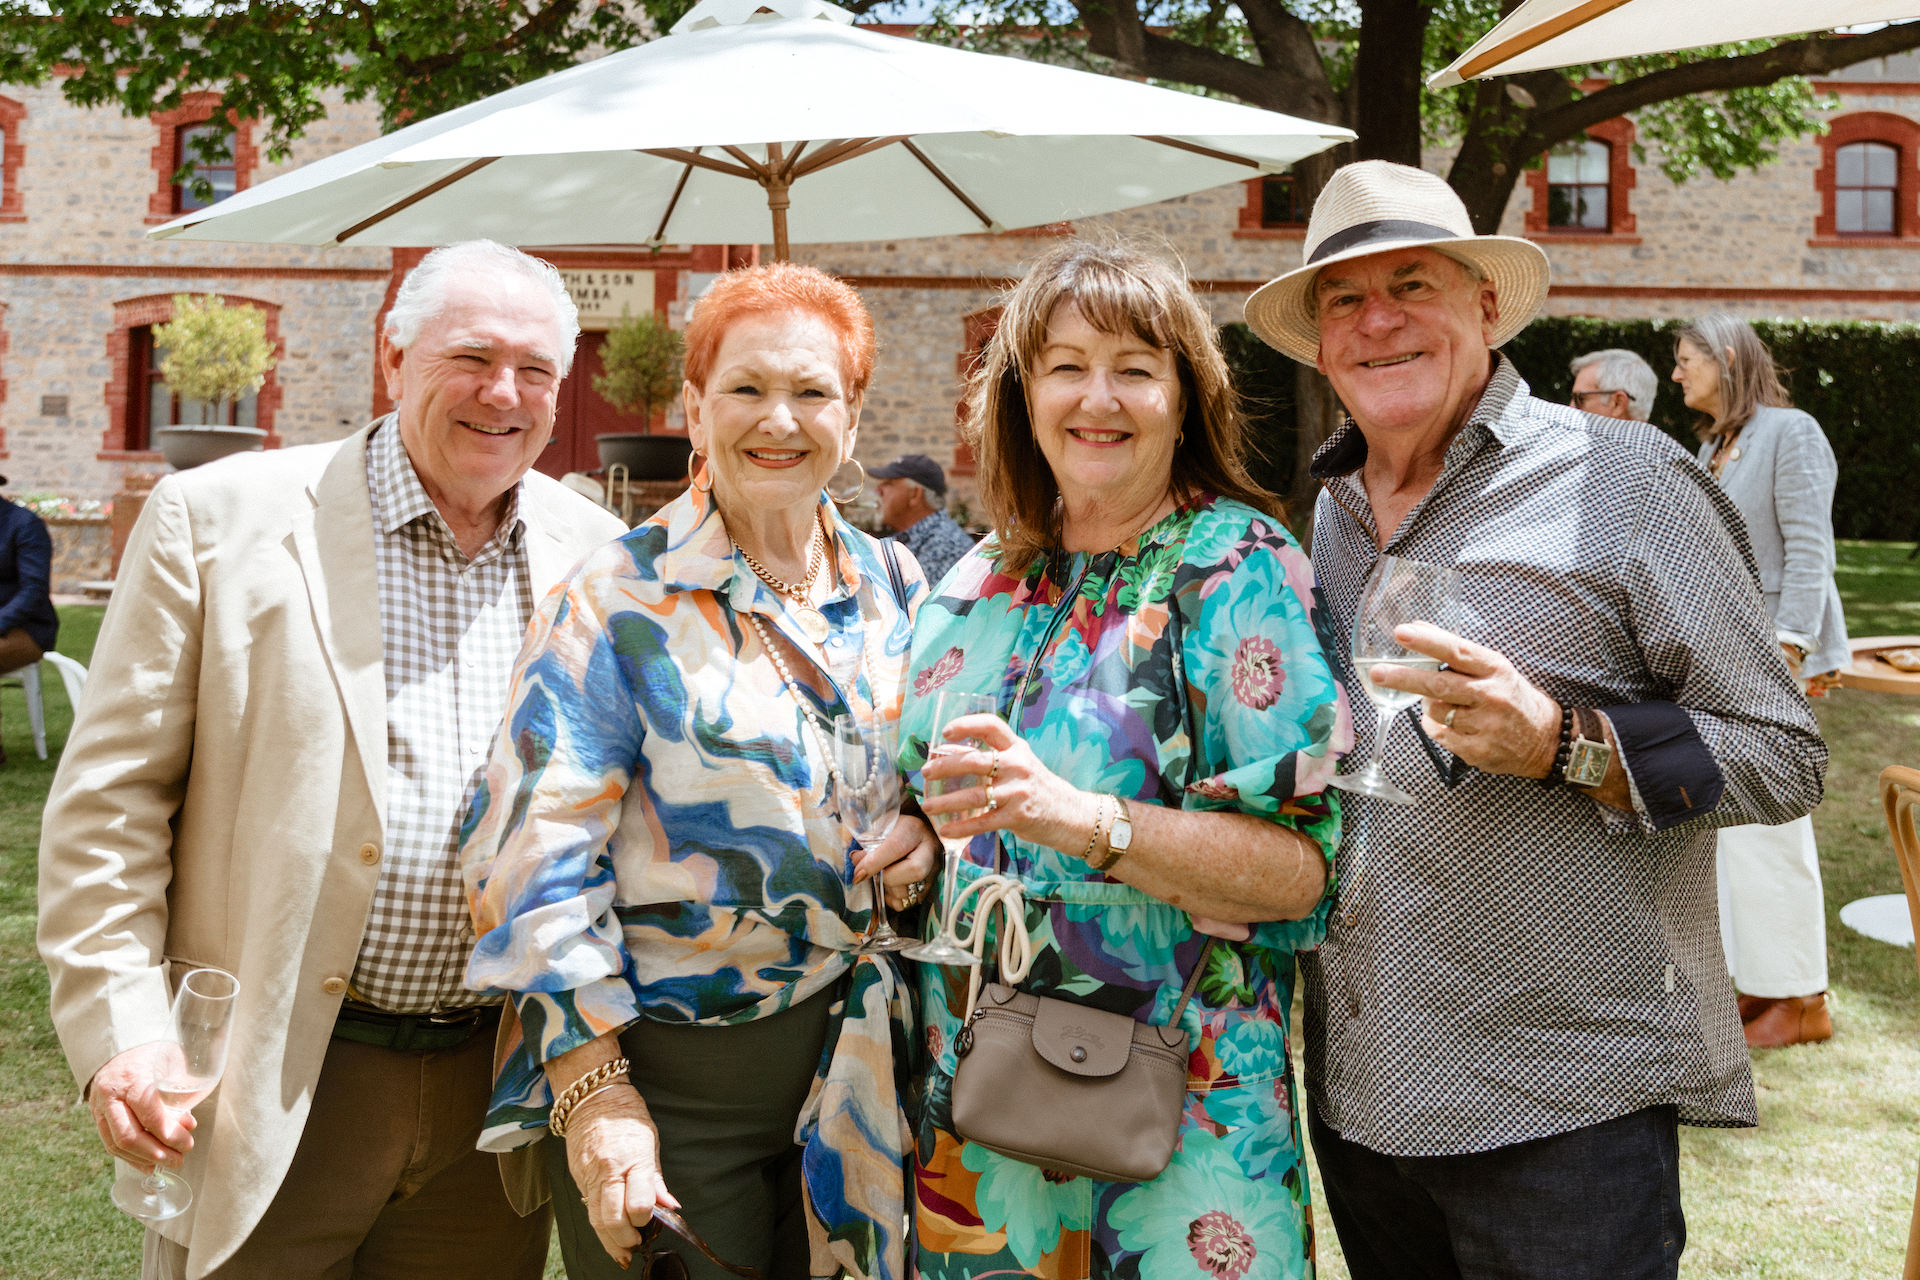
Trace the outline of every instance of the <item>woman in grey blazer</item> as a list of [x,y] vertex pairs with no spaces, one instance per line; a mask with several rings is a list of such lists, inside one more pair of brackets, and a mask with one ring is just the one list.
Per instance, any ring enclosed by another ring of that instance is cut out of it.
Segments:
[[[1702,414],[1700,461],[1715,476],[1744,517],[1783,655],[1810,696],[1823,696],[1849,658],[1848,637],[1834,576],[1835,556],[1830,513],[1838,466],[1824,432],[1811,416],[1793,408],[1767,348],[1745,321],[1716,312],[1679,330],[1673,379],[1682,385],[1686,405]],[[1723,938],[1750,1046],[1773,1047],[1824,1040],[1832,1034],[1824,995],[1827,984],[1824,900],[1811,819],[1806,817],[1779,827],[1739,826],[1719,832],[1719,885]]]

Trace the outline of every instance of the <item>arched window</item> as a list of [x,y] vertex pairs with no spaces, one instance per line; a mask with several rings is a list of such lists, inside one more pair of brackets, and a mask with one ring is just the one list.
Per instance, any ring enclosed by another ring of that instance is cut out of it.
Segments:
[[[176,166],[191,166],[193,181],[173,184],[175,213],[187,212],[208,207],[234,194],[237,184],[234,150],[235,137],[210,124],[176,126]],[[196,192],[195,184],[202,179],[212,188],[210,196]]]
[[1839,146],[1835,149],[1834,213],[1836,233],[1842,235],[1893,235],[1898,233],[1896,210],[1898,201],[1899,149],[1881,141],[1862,141]]
[[1588,138],[1573,140],[1554,148],[1547,157],[1548,207],[1547,227],[1604,231],[1609,228],[1611,160],[1611,148],[1607,143]]
[[1863,111],[1832,118],[1827,133],[1815,139],[1821,159],[1812,176],[1819,202],[1809,246],[1817,248],[1868,248],[1893,244],[1920,246],[1920,168],[1915,165],[1920,152],[1920,122],[1895,112]]

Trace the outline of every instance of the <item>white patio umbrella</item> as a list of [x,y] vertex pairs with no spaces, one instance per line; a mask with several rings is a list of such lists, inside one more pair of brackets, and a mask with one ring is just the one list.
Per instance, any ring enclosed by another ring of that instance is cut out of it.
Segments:
[[153,230],[154,238],[311,244],[423,246],[482,236],[521,245],[763,242],[770,230],[777,258],[794,242],[832,242],[988,231],[1068,220],[1169,199],[1285,167],[1354,135],[1342,128],[1110,77],[889,36],[850,25],[852,16],[823,0],[703,0],[667,37],[543,78],[297,169]]
[[1478,78],[1579,65],[1718,44],[1791,35],[1920,17],[1920,0],[1678,0],[1527,0],[1452,64],[1429,79],[1427,87],[1438,90]]

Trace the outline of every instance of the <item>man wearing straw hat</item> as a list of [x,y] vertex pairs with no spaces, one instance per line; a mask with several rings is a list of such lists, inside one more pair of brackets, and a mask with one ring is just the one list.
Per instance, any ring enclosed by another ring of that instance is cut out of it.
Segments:
[[[1462,203],[1442,180],[1416,169],[1371,160],[1338,171],[1313,210],[1301,266],[1250,297],[1247,320],[1269,344],[1325,373],[1350,417],[1316,454],[1311,471],[1322,481],[1312,556],[1336,634],[1347,634],[1370,575],[1383,554],[1448,566],[1461,575],[1460,635],[1424,623],[1400,627],[1395,639],[1446,668],[1376,667],[1371,678],[1425,699],[1393,722],[1383,745],[1386,771],[1414,804],[1347,795],[1337,901],[1324,945],[1304,958],[1310,1124],[1328,1206],[1355,1280],[1419,1277],[1674,1277],[1683,1245],[1676,1125],[1749,1126],[1756,1120],[1751,1074],[1716,924],[1714,827],[1792,821],[1819,802],[1827,754],[1772,635],[1740,517],[1679,446],[1647,424],[1596,417],[1536,399],[1498,347],[1528,322],[1547,296],[1548,260],[1530,241],[1475,234]],[[1358,718],[1356,759],[1373,747],[1374,727]]]

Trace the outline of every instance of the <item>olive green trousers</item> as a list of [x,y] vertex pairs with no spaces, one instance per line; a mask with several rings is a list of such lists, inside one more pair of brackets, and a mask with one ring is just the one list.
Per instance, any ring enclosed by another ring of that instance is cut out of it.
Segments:
[[[801,1148],[794,1143],[794,1127],[811,1089],[824,1044],[837,987],[776,1015],[724,1028],[640,1021],[620,1035],[621,1050],[631,1063],[631,1079],[646,1102],[660,1133],[662,1171],[668,1188],[682,1204],[685,1221],[728,1263],[758,1267],[764,1280],[807,1280],[808,1248],[802,1193]],[[582,1198],[567,1168],[564,1142],[550,1139],[541,1143],[552,1188],[555,1221],[569,1280],[632,1280],[609,1256],[587,1220]],[[694,1280],[728,1280],[693,1248],[678,1248]],[[669,1231],[657,1243],[667,1246],[676,1239]]]

